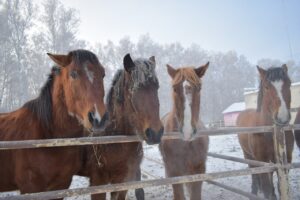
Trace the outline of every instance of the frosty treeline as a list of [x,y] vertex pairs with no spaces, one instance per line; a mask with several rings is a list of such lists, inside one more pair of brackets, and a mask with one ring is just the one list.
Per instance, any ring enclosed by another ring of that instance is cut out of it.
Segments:
[[[77,38],[77,32],[80,25],[80,17],[78,11],[67,7],[57,0],[47,0],[39,4],[29,0],[0,0],[0,111],[4,112],[13,110],[37,95],[49,72],[52,65],[45,52],[64,53],[74,49],[84,48],[95,52],[106,70],[105,85],[107,89],[116,70],[122,67],[122,57],[129,52],[134,57],[145,57],[156,56],[157,66],[157,73],[160,80],[160,88],[159,92],[162,116],[171,109],[171,81],[167,74],[165,64],[170,64],[175,67],[184,66],[198,66],[210,61],[210,66],[203,81],[201,100],[201,117],[207,123],[222,120],[222,111],[231,104],[238,101],[243,101],[244,88],[257,87],[257,75],[255,67],[256,64],[266,67],[282,65],[282,60],[261,59],[255,63],[250,63],[245,56],[241,55],[234,51],[222,52],[212,52],[201,48],[200,44],[195,44],[185,47],[179,43],[161,44],[156,42],[147,34],[140,36],[137,42],[130,41],[130,37],[125,36],[117,43],[110,42],[93,44]],[[299,72],[295,70],[300,64],[293,61],[287,61],[293,81],[300,81]]]

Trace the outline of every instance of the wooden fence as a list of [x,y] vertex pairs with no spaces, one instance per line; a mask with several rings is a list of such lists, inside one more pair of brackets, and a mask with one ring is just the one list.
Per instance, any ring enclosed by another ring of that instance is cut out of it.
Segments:
[[[268,132],[273,132],[274,146],[276,163],[268,163],[212,153],[208,153],[208,156],[246,164],[250,164],[256,167],[244,169],[193,175],[168,178],[156,178],[152,180],[136,181],[109,185],[105,185],[82,188],[60,190],[28,194],[17,195],[5,197],[0,197],[1,200],[8,200],[12,199],[21,200],[39,200],[52,199],[100,193],[126,190],[140,188],[165,185],[202,181],[206,181],[209,183],[247,197],[260,200],[265,198],[259,197],[247,192],[214,181],[215,179],[256,174],[267,173],[276,171],[278,176],[280,199],[285,200],[291,199],[290,194],[288,180],[288,169],[300,168],[300,163],[294,163],[288,164],[286,159],[284,131],[300,129],[300,125],[292,125],[284,127],[275,126],[251,127],[243,127],[223,128],[204,130],[199,131],[196,137],[201,137],[205,135],[212,136],[234,134],[261,133]],[[55,139],[36,140],[14,141],[0,141],[0,150],[17,149],[54,147],[63,146],[74,146],[98,144],[123,143],[142,141],[135,136],[107,136],[103,137],[87,137],[77,138]],[[173,133],[164,134],[163,139],[176,139],[180,138],[179,134]]]

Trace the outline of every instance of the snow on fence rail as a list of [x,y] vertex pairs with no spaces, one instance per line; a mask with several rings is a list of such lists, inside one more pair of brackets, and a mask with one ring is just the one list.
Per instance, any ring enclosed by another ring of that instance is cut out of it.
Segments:
[[[288,181],[288,170],[294,168],[300,168],[300,163],[296,163],[288,164],[286,159],[284,130],[296,130],[300,129],[300,124],[283,127],[275,126],[223,128],[198,131],[197,138],[205,135],[212,136],[234,134],[273,132],[274,146],[276,161],[276,163],[268,163],[222,155],[212,153],[208,153],[208,156],[254,165],[257,167],[247,169],[235,170],[212,173],[202,174],[150,180],[129,182],[109,185],[96,186],[84,188],[70,189],[61,190],[11,196],[0,198],[2,200],[8,200],[12,199],[17,200],[25,200],[52,199],[91,194],[119,191],[140,188],[155,186],[174,184],[203,181],[207,181],[215,185],[239,194],[253,197],[255,195],[212,181],[215,179],[256,174],[267,173],[276,171],[278,175],[279,189],[280,199],[284,200],[288,200],[290,196]],[[87,137],[79,138],[57,139],[34,140],[16,141],[0,141],[0,150],[15,149],[36,148],[66,146],[74,146],[100,144],[121,143],[142,141],[137,136],[100,136],[96,137]],[[173,132],[163,136],[163,139],[177,139],[181,137]],[[261,199],[263,198],[257,197],[253,199]]]

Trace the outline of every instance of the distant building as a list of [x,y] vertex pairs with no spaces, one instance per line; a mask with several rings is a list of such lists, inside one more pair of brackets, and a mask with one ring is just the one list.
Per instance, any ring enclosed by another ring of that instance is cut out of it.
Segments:
[[241,111],[245,110],[246,107],[245,102],[237,102],[232,104],[228,107],[222,112],[224,119],[224,125],[227,126],[236,126],[236,121],[238,116]]
[[[300,106],[300,82],[295,82],[297,83],[292,83],[291,90],[291,119],[290,123],[293,124],[294,122],[297,111]],[[249,91],[247,88],[247,92],[244,92],[244,96],[245,100],[246,109],[252,108],[256,109],[257,107],[257,96],[258,90],[256,89],[251,90],[253,91]]]

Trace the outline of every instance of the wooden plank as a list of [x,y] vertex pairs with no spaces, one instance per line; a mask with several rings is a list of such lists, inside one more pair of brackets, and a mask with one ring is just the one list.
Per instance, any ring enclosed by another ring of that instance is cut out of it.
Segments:
[[18,195],[6,197],[1,197],[0,200],[43,200],[60,198],[92,194],[109,192],[120,191],[139,188],[151,187],[164,185],[186,183],[191,182],[204,181],[222,178],[231,177],[241,176],[253,174],[267,173],[275,171],[277,167],[267,166],[262,167],[258,167],[247,169],[236,170],[220,172],[194,175],[176,177],[161,179],[138,181],[108,185],[88,187],[89,188],[80,188],[63,190],[43,192],[39,193],[35,193],[22,195]]
[[[0,150],[15,149],[38,148],[50,147],[69,146],[77,146],[97,144],[125,143],[130,142],[138,142],[143,141],[136,136],[99,136],[97,137],[92,137],[70,138],[51,139],[35,140],[13,141],[0,141]],[[273,132],[273,126],[263,126],[261,127],[244,127],[226,128],[207,130],[203,130],[199,131],[195,137],[201,137],[210,135],[211,136],[221,135],[236,134],[254,133],[267,132]],[[177,132],[172,132],[164,134],[163,139],[180,139],[183,137]]]
[[[288,164],[287,162],[286,151],[285,137],[284,130],[281,126],[274,125],[274,132],[273,136],[274,146],[274,152],[275,156],[276,164],[280,166],[284,166]],[[289,182],[288,173],[288,169],[287,169],[283,167],[278,167],[276,171],[277,172],[278,180],[278,186],[280,198],[282,200],[286,200],[290,199]]]
[[262,166],[273,165],[273,164],[265,162],[257,161],[256,160],[244,159],[236,157],[223,155],[210,152],[208,152],[207,155],[211,157],[218,158],[231,161],[237,162],[245,164],[250,164],[254,166]]
[[267,199],[260,197],[248,192],[246,192],[242,190],[226,185],[218,182],[213,181],[209,180],[211,181],[206,181],[207,183],[212,184],[214,185],[230,191],[241,195],[249,198],[252,200],[267,200]]
[[[125,143],[130,142],[138,142],[143,141],[136,136],[99,136],[97,137],[88,137],[74,138],[52,139],[35,140],[15,141],[0,141],[0,150],[15,149],[38,148],[48,147],[71,146],[77,146],[97,144]],[[237,127],[225,128],[202,130],[198,131],[195,137],[212,136],[238,134],[256,133],[273,132],[273,126],[262,126],[260,127]],[[177,132],[172,132],[168,133],[164,133],[163,140],[174,139],[180,139],[183,137]],[[284,128],[284,130],[300,129],[300,125],[299,124],[295,125],[290,125]]]

